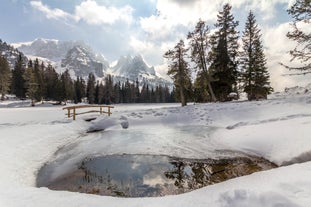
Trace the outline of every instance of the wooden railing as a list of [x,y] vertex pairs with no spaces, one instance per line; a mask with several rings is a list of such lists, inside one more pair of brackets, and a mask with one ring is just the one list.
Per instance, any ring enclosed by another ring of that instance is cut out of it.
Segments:
[[[103,105],[75,105],[77,106],[72,106],[64,107],[63,110],[65,110],[66,108],[67,112],[68,118],[73,117],[73,120],[76,120],[76,116],[78,115],[90,113],[97,113],[99,112],[101,114],[106,113],[109,117],[112,113],[111,112],[111,108],[115,108],[113,106]],[[82,108],[99,108],[96,110],[85,111],[78,113],[77,114],[77,109],[81,109]],[[103,109],[107,108],[107,111],[103,110]]]

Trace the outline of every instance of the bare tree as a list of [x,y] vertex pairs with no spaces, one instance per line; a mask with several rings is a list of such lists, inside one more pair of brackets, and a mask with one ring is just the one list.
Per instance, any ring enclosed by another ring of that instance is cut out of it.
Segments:
[[296,0],[292,7],[288,10],[288,14],[293,18],[292,26],[293,30],[287,33],[287,37],[291,40],[296,41],[297,45],[294,49],[289,52],[292,58],[291,61],[297,60],[301,62],[302,66],[296,67],[289,66],[282,63],[280,64],[291,70],[297,70],[301,72],[294,74],[297,75],[303,75],[311,72],[311,33],[303,29],[301,25],[309,27],[311,26],[307,26],[311,23],[311,0]]
[[163,56],[169,60],[170,60],[169,71],[168,69],[168,74],[173,80],[177,91],[179,91],[179,96],[182,106],[188,105],[187,104],[187,91],[189,91],[191,87],[191,83],[190,72],[188,65],[188,64],[185,59],[186,57],[187,50],[185,47],[184,41],[180,40],[174,48],[173,50],[168,50]]

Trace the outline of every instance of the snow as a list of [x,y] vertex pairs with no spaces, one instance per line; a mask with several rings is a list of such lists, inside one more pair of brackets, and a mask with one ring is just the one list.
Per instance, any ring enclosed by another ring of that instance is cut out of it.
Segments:
[[32,41],[28,41],[30,42],[25,42],[11,43],[9,44],[11,45],[16,49],[17,49],[22,46],[25,45],[25,46],[29,46],[34,42]]
[[[78,116],[76,121],[67,118],[61,106],[55,106],[47,104],[39,104],[35,107],[26,106],[27,101],[19,102],[10,101],[0,102],[0,161],[2,165],[0,173],[0,206],[9,207],[29,206],[33,207],[64,206],[118,206],[157,206],[184,207],[213,206],[217,207],[270,206],[311,206],[311,141],[309,135],[311,131],[311,93],[300,88],[293,88],[284,93],[279,93],[271,95],[268,100],[250,102],[246,101],[236,101],[225,103],[191,104],[185,107],[181,107],[177,104],[125,104],[115,105],[111,117],[101,116],[91,122],[85,122],[82,116]],[[224,156],[235,156],[241,153],[246,153],[261,156],[281,166],[275,169],[256,173],[202,188],[185,194],[153,198],[121,198],[93,195],[63,191],[53,191],[43,187],[39,188],[35,187],[38,170],[47,162],[60,161],[53,171],[55,177],[71,170],[78,163],[87,156],[123,154],[157,154],[191,158],[216,158]],[[87,133],[90,128],[104,131]]]

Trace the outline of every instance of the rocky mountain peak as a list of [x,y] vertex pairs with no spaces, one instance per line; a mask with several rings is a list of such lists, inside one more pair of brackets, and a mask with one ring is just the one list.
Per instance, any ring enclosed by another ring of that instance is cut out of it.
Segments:
[[48,59],[54,61],[58,61],[62,59],[70,49],[77,45],[79,45],[84,44],[84,43],[77,41],[63,41],[47,39],[39,38],[37,39],[36,39],[32,42],[14,44],[17,48],[25,54],[27,55],[36,56]]
[[107,64],[103,64],[102,62],[96,60],[96,55],[91,51],[87,48],[84,47],[80,45],[76,45],[68,51],[64,59],[62,59],[61,64],[62,67],[74,71],[76,76],[87,77],[89,73],[93,72],[96,76],[101,77],[104,75],[103,70],[107,68],[108,62]]
[[121,74],[129,77],[134,80],[139,77],[146,76],[156,76],[155,72],[154,67],[149,67],[146,63],[141,55],[137,55],[133,57],[129,55],[127,56],[121,56],[118,61],[116,65],[112,68],[113,73],[114,73],[118,75],[122,75]]

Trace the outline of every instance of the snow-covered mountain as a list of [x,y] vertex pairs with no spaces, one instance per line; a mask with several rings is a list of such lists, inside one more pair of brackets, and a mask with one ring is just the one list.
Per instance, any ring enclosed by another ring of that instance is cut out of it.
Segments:
[[3,42],[0,38],[0,55],[4,57],[8,62],[11,69],[14,67],[15,63],[19,56],[19,54],[21,54],[23,61],[26,65],[27,61],[27,57],[17,49],[10,45],[5,42]]
[[153,87],[160,85],[172,86],[172,83],[158,76],[155,71],[154,67],[148,65],[141,55],[131,56],[132,55],[122,56],[112,67],[102,54],[96,53],[92,50],[92,48],[81,41],[66,41],[52,40],[39,38],[31,42],[19,43],[11,44],[16,48],[24,53],[30,59],[38,58],[38,59],[51,64],[55,67],[57,71],[62,72],[68,69],[73,78],[79,76],[85,78],[91,73],[94,73],[98,78],[102,78],[106,74],[112,75],[114,80],[117,81],[123,82],[127,80],[134,81],[138,79],[141,84],[146,83]]
[[61,72],[68,69],[73,76],[78,76],[87,77],[90,72],[94,73],[97,77],[101,77],[104,75],[103,70],[105,70],[109,65],[108,61],[100,54],[95,54],[90,47],[81,41],[64,41],[45,39],[40,38],[33,41],[34,42],[19,43],[11,44],[16,48],[17,48],[21,51],[27,56],[31,59],[37,58],[42,61],[50,63],[55,67],[57,71]]
[[16,48],[17,48],[25,54],[25,55],[36,56],[48,59],[52,61],[58,61],[64,58],[69,50],[75,46],[85,44],[81,41],[63,41],[48,39],[38,38],[31,42],[17,43],[13,43],[12,45]]
[[155,78],[156,74],[154,68],[155,67],[150,67],[146,64],[141,55],[138,55],[134,57],[133,57],[129,55],[128,56],[124,56],[120,57],[116,65],[111,68],[111,70],[115,75],[120,76],[125,76],[130,78],[131,79],[139,78],[140,77],[151,78]]
[[76,76],[85,77],[89,75],[89,73],[94,73],[97,77],[101,77],[105,76],[103,71],[105,70],[109,67],[109,63],[102,57],[102,61],[98,61],[97,59],[98,55],[97,56],[91,51],[84,47],[80,45],[77,45],[68,51],[64,59],[61,60],[61,67],[74,71]]
[[127,55],[129,56],[121,56],[118,61],[115,62],[115,64],[111,65],[109,69],[106,70],[107,74],[109,74],[113,76],[114,81],[116,81],[125,82],[127,79],[133,82],[134,81],[138,80],[141,87],[144,83],[150,86],[155,88],[156,86],[160,85],[164,86],[165,85],[171,88],[172,88],[173,83],[169,81],[160,77],[157,75],[153,66],[148,66],[143,57],[139,54],[135,56]]

